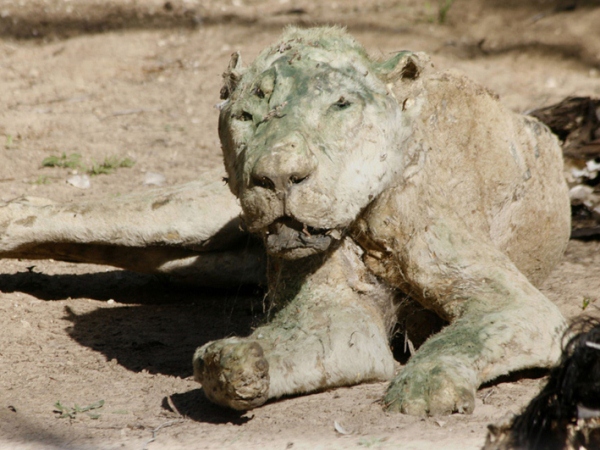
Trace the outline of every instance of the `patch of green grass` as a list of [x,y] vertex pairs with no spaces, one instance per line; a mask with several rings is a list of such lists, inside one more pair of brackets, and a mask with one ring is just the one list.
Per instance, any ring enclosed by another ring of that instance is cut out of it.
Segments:
[[180,132],[184,132],[186,131],[186,127],[179,125],[165,124],[164,127],[164,131],[167,132],[175,131]]
[[92,176],[104,174],[110,174],[119,168],[131,168],[135,163],[131,158],[121,158],[114,156],[106,157],[103,162],[100,163],[94,162],[89,169],[84,165],[82,163],[81,155],[76,153],[68,155],[68,156],[64,153],[60,156],[53,155],[46,158],[42,161],[42,167],[55,167],[80,170]]
[[590,297],[584,296],[582,302],[582,310],[584,310],[589,306],[592,301],[592,300]]
[[75,419],[79,413],[84,413],[92,419],[98,419],[100,416],[100,414],[92,413],[88,412],[90,411],[102,408],[104,404],[104,400],[100,400],[85,407],[81,407],[76,404],[72,407],[63,406],[60,401],[57,401],[54,406],[55,408],[54,413],[60,414],[57,418],[66,418]]
[[33,184],[38,185],[43,185],[50,184],[50,180],[49,177],[40,175],[33,183]]
[[446,20],[447,16],[448,13],[453,4],[454,0],[438,0],[438,23],[440,24],[444,24]]
[[363,446],[367,448],[375,447],[379,447],[387,440],[386,438],[370,437],[364,437],[359,440],[358,445]]
[[7,136],[6,134],[5,149],[9,150],[13,145],[13,136],[9,134]]
[[455,0],[437,0],[431,4],[428,0],[423,4],[426,20],[429,23],[434,23],[436,22],[441,25],[445,23],[449,12]]
[[124,158],[122,159],[113,155],[112,157],[106,157],[102,163],[94,163],[87,173],[92,176],[103,174],[108,174],[112,173],[119,168],[130,168],[136,163],[129,158]]
[[63,152],[61,156],[52,155],[46,158],[42,162],[42,167],[56,167],[73,169],[82,168],[81,159],[81,155],[76,153],[72,154],[68,156]]

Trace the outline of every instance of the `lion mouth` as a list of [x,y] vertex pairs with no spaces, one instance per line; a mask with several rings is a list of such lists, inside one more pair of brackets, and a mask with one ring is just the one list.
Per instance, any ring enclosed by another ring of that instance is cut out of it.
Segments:
[[291,259],[303,257],[322,252],[328,249],[331,244],[341,238],[341,232],[336,229],[324,229],[311,227],[289,217],[285,217],[277,220],[267,227],[265,234],[265,240],[267,251],[271,254]]

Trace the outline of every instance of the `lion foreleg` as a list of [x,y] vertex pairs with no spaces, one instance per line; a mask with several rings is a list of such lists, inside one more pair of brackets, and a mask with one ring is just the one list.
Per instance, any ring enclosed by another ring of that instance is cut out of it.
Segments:
[[[309,392],[335,386],[350,385],[365,381],[392,378],[394,363],[388,343],[383,311],[370,296],[353,289],[344,278],[344,262],[346,249],[341,248],[315,272],[307,276],[294,297],[265,325],[258,328],[247,338],[231,338],[209,343],[198,349],[194,358],[194,371],[196,379],[201,382],[208,398],[219,404],[241,410],[258,406],[268,399],[293,394]],[[372,286],[372,295],[379,288]]]
[[555,363],[560,354],[560,338],[565,322],[558,309],[535,288],[507,257],[482,237],[471,236],[465,229],[440,220],[431,224],[424,233],[415,237],[406,250],[409,257],[407,273],[414,288],[422,293],[421,302],[452,323],[424,343],[389,387],[384,401],[389,409],[417,415],[428,414],[448,414],[455,411],[469,413],[473,410],[476,390],[480,384],[512,371],[534,367],[549,367]]

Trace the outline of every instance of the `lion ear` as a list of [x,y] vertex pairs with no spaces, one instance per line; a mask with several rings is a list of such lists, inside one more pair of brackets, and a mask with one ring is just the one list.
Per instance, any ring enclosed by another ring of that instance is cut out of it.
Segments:
[[425,53],[419,52],[402,51],[397,53],[389,59],[377,64],[376,71],[379,77],[386,83],[393,83],[399,80],[417,80],[429,62],[429,58]]
[[231,55],[231,58],[226,72],[222,74],[224,84],[221,90],[220,94],[220,98],[224,100],[228,99],[233,91],[235,90],[245,71],[245,70],[242,66],[242,60],[241,56],[239,52],[236,52]]

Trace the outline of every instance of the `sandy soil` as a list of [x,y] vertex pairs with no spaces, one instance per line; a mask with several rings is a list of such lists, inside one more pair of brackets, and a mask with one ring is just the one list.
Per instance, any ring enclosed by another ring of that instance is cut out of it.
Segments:
[[[355,0],[331,2],[276,0],[27,0],[0,0],[0,202],[24,195],[71,201],[149,189],[144,183],[146,173],[161,173],[169,185],[197,178],[205,169],[221,165],[216,127],[220,77],[232,52],[239,49],[247,61],[278,36],[284,24],[345,24],[375,56],[404,49],[428,51],[439,68],[456,67],[493,90],[513,109],[521,112],[549,104],[569,95],[600,95],[600,8],[590,1],[455,0],[441,24],[437,2]],[[261,293],[235,288],[226,292],[177,287],[155,278],[106,267],[45,261],[4,260],[0,262],[0,448],[138,449],[187,448],[279,449],[328,448],[477,449],[485,442],[486,425],[520,409],[537,391],[545,379],[539,374],[503,380],[480,390],[474,415],[424,419],[384,413],[378,402],[385,384],[362,385],[274,402],[242,415],[209,405],[191,376],[191,356],[195,347],[211,339],[248,331],[262,314]],[[597,315],[600,296],[600,242],[571,242],[565,258],[542,287],[570,319],[588,311]],[[75,169],[40,167],[45,157],[79,154],[88,168],[108,157],[131,158],[136,165],[92,178],[90,189],[79,189],[65,183]],[[91,405],[103,399],[103,407],[60,418],[54,403],[70,407]],[[350,434],[341,434],[333,428],[336,421]]]

